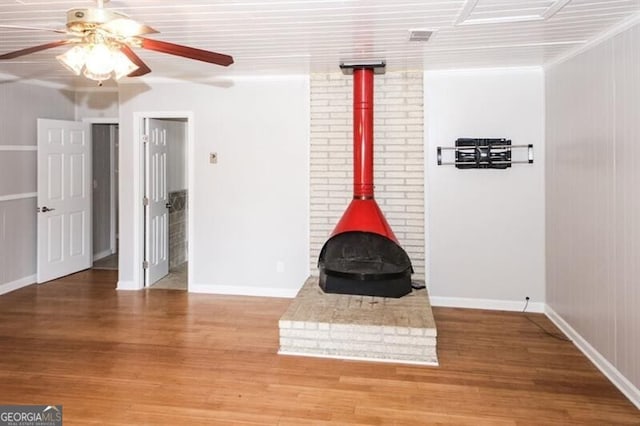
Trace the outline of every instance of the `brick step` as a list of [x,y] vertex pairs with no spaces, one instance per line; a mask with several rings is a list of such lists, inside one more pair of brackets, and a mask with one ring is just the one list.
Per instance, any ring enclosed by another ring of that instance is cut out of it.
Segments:
[[437,332],[426,290],[415,290],[409,295],[396,299],[365,296],[326,294],[318,287],[318,277],[310,277],[306,282],[279,322],[280,336],[280,354],[302,355],[326,357],[432,365],[437,365]]

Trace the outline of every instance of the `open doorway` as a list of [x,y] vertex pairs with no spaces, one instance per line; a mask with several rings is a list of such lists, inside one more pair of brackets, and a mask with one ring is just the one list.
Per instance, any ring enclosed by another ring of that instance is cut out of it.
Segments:
[[118,123],[92,123],[92,223],[93,269],[118,270]]
[[153,289],[187,290],[188,274],[188,200],[189,196],[187,150],[187,119],[182,117],[146,117],[143,124],[145,130],[144,147],[144,195],[145,213],[144,218],[145,246],[144,253],[145,257],[144,268],[145,287]]

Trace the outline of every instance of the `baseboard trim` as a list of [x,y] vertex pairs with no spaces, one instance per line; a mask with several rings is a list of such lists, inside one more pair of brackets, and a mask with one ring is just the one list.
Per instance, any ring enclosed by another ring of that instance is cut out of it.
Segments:
[[117,284],[116,290],[124,290],[126,291],[135,290],[135,291],[143,289],[143,287],[140,287],[136,282],[132,281],[124,281],[120,280]]
[[265,297],[286,298],[294,298],[300,289],[282,288],[256,287],[248,286],[234,286],[214,285],[190,283],[187,291],[193,293],[231,295]]
[[568,323],[547,304],[544,312],[552,322],[569,337],[578,348],[638,409],[640,409],[640,390],[635,386],[613,365],[590,344]]
[[[500,300],[486,299],[464,298],[430,296],[430,302],[432,306],[441,307],[450,307],[476,309],[480,309],[504,311],[522,311],[525,306],[525,301],[518,301]],[[541,302],[529,302],[527,308],[527,312],[538,313],[545,313],[545,304]]]
[[94,262],[98,260],[102,259],[111,255],[112,253],[111,249],[108,249],[93,255],[93,260]]
[[0,284],[0,295],[1,295],[17,290],[36,283],[36,275],[31,275],[8,283]]

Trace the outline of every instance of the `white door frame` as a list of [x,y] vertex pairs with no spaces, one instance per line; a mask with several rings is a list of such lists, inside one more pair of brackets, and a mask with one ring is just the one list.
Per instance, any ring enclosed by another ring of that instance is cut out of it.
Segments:
[[[187,246],[189,267],[190,271],[194,270],[193,255],[193,231],[194,179],[194,133],[194,115],[192,111],[147,111],[133,113],[133,135],[132,139],[137,146],[133,151],[133,180],[134,204],[132,213],[134,230],[133,235],[133,271],[134,281],[132,289],[145,289],[144,271],[143,267],[145,242],[144,233],[145,229],[144,222],[144,209],[143,202],[145,179],[144,167],[145,149],[142,139],[145,119],[151,119],[155,118],[164,119],[174,118],[187,120],[187,147],[186,158],[188,190],[187,205],[188,216],[187,221],[187,231],[188,239]],[[192,274],[188,274],[187,290],[191,288]],[[120,214],[130,214],[121,210],[120,210]]]
[[[116,178],[114,169],[115,159],[115,148],[113,135],[110,136],[110,154],[111,158],[110,177],[110,221],[111,219],[110,228],[110,249],[112,254],[117,253],[116,240],[116,213],[118,210],[116,204],[116,192],[118,189],[118,181]],[[82,119],[82,122],[90,123],[91,125],[96,124],[102,124],[119,125],[119,118],[89,117]],[[91,141],[93,146],[93,135]],[[92,249],[92,256],[93,254],[93,247]],[[93,227],[91,231],[93,233]]]
[[118,233],[117,226],[117,219],[119,192],[119,184],[116,173],[116,162],[117,158],[116,141],[116,136],[117,132],[114,128],[114,126],[118,126],[118,132],[119,130],[119,123],[112,123],[110,130],[110,156],[111,160],[110,175],[110,185],[111,189],[110,194],[110,248],[112,255],[118,252],[117,242],[117,237]]

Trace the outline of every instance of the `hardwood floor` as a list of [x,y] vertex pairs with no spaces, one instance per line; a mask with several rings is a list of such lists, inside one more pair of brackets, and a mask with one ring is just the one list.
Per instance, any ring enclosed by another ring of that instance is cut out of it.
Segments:
[[[278,356],[278,320],[291,300],[192,294],[167,290],[115,292],[116,271],[90,270],[39,286],[32,286],[0,297],[0,404],[63,404],[64,425],[110,424],[168,424],[175,425],[216,424],[298,425],[313,424],[640,424],[640,413],[572,344],[549,337],[519,313],[441,308],[433,308],[438,328],[439,367],[421,367],[282,356]],[[556,330],[543,315],[528,315],[549,330]]]

